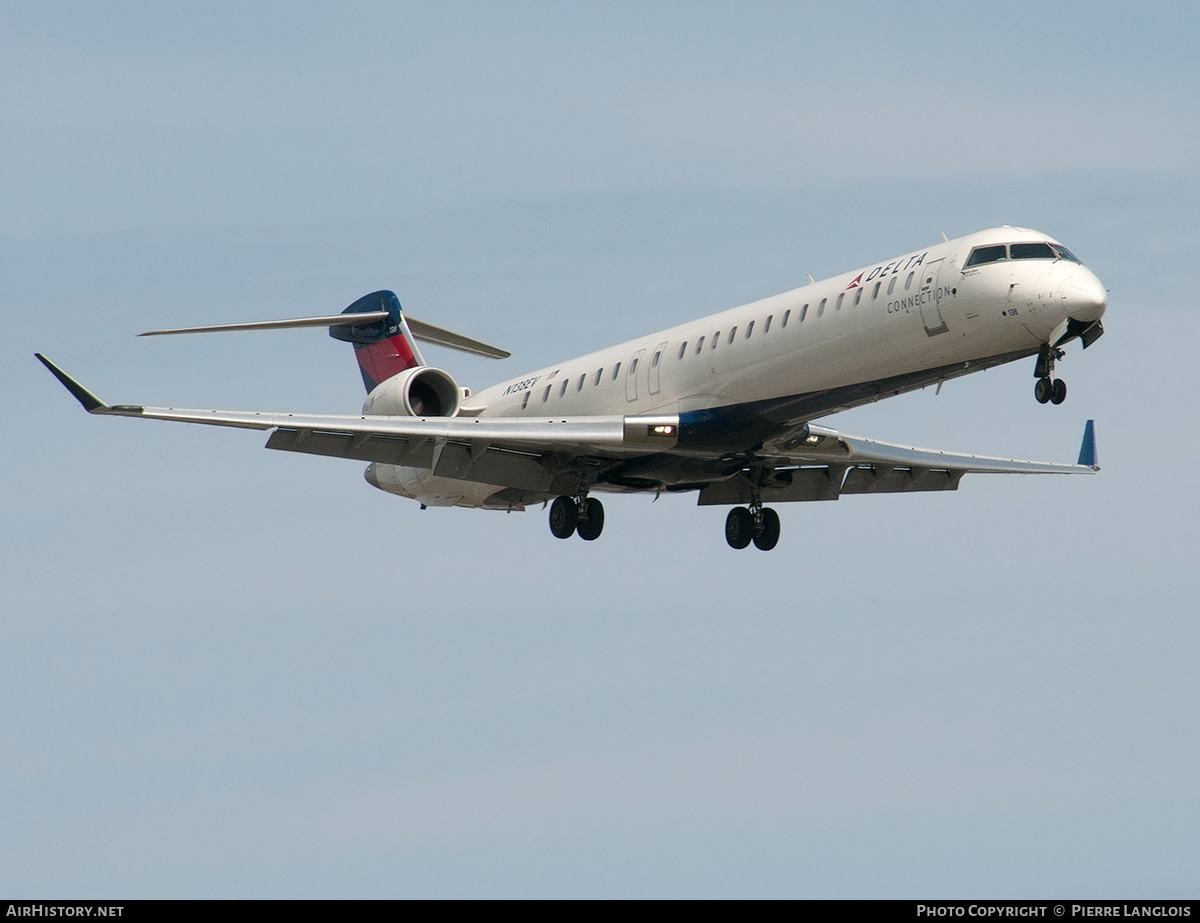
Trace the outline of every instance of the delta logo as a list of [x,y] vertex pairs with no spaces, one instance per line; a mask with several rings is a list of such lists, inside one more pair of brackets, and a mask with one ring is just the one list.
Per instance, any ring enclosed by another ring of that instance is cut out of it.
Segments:
[[863,273],[861,272],[847,285],[846,290],[848,290],[862,286]]

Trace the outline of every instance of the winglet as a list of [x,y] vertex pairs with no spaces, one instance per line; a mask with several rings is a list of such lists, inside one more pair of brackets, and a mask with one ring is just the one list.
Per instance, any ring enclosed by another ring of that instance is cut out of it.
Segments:
[[1099,470],[1099,466],[1097,462],[1094,421],[1089,419],[1085,425],[1084,433],[1077,464]]
[[35,353],[36,358],[48,369],[81,404],[90,413],[103,412],[109,408],[103,402],[79,383],[65,373],[40,353]]

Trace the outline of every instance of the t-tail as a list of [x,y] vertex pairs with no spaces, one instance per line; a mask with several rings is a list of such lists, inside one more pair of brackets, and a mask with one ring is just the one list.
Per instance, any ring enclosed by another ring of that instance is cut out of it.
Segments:
[[353,324],[329,327],[329,336],[352,344],[366,390],[369,394],[381,383],[396,374],[425,364],[402,312],[398,298],[391,291],[378,291],[360,298],[342,312],[343,315],[369,315],[371,319],[361,325]]
[[142,336],[231,331],[263,330],[321,326],[328,327],[330,336],[353,344],[363,381],[368,393],[390,378],[402,372],[425,364],[415,341],[419,340],[489,358],[507,358],[511,354],[504,350],[404,315],[398,298],[392,291],[376,291],[359,299],[337,315],[146,331]]

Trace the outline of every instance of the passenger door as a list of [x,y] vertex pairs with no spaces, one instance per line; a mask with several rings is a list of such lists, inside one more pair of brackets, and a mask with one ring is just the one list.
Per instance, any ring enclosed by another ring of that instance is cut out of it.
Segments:
[[937,284],[943,259],[939,259],[920,267],[919,307],[926,334],[931,337],[949,331],[940,311],[939,299],[940,291]]

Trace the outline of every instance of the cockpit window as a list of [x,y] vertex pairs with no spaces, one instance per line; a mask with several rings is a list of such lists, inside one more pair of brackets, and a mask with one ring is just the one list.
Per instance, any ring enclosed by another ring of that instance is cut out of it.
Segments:
[[982,264],[1007,260],[1006,245],[995,245],[976,248],[970,255],[964,267],[969,267]]
[[1046,243],[1015,243],[1009,246],[1012,260],[1035,259],[1055,259],[1056,255],[1052,247]]
[[1015,260],[1044,260],[1064,259],[1081,264],[1080,260],[1066,248],[1060,245],[1046,242],[1036,242],[1032,243],[1015,243],[1008,245],[994,245],[979,247],[972,251],[963,268],[1010,259]]

